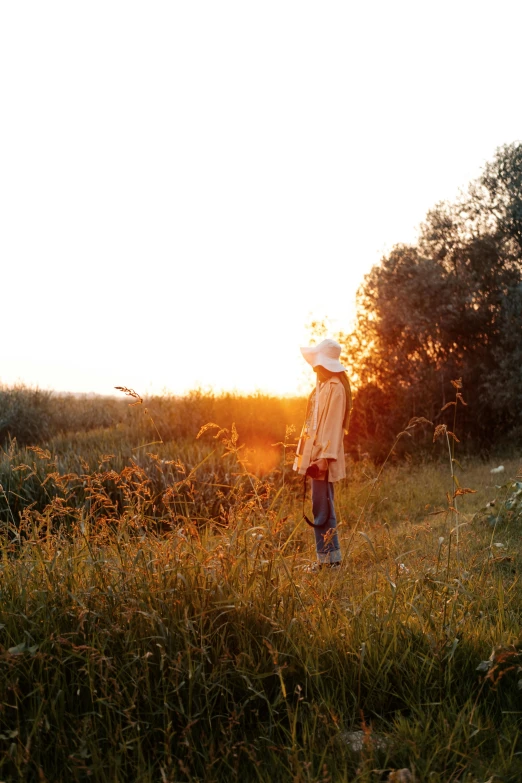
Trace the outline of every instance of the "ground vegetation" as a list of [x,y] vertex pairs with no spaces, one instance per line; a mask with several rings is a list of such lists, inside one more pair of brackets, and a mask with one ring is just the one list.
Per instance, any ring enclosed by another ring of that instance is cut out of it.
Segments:
[[[376,466],[368,456],[349,463],[349,480],[337,491],[336,504],[344,561],[339,570],[310,571],[314,556],[310,532],[302,520],[302,484],[291,472],[293,429],[284,425],[274,440],[277,459],[269,463],[259,448],[249,448],[232,422],[207,422],[193,438],[163,439],[148,402],[131,397],[134,426],[119,420],[110,427],[56,435],[45,442],[22,447],[10,438],[0,454],[0,518],[3,537],[0,568],[0,778],[7,781],[193,781],[394,782],[519,780],[522,773],[520,730],[521,613],[520,496],[522,479],[517,462],[489,463],[459,455],[456,440],[466,390],[456,385],[453,428],[416,419],[397,435],[389,458]],[[393,453],[420,428],[427,429],[441,460],[397,461]]]

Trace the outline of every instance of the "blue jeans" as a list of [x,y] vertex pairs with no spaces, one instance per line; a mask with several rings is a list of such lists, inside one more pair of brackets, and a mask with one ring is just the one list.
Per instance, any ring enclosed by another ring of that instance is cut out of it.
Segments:
[[327,564],[341,561],[341,551],[336,529],[336,519],[334,505],[334,488],[332,482],[312,479],[312,504],[314,523],[324,525],[314,529],[318,562]]

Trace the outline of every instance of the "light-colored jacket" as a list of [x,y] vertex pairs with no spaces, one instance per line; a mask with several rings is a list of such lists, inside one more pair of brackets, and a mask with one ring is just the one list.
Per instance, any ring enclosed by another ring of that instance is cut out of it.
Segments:
[[339,377],[333,376],[319,386],[319,399],[317,417],[317,426],[314,431],[314,419],[315,391],[311,396],[309,401],[306,419],[298,444],[293,469],[303,476],[311,463],[322,458],[329,459],[329,472],[328,479],[331,483],[345,478],[346,472],[343,440],[344,432],[343,425],[346,402],[346,393],[343,385]]

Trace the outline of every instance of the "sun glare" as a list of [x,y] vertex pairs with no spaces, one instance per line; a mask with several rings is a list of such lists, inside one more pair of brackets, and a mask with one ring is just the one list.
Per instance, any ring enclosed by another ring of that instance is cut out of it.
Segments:
[[[518,135],[521,111],[512,96],[516,90],[517,39],[477,65],[464,100],[450,60],[433,56],[424,34],[411,36],[412,16],[384,6],[376,24],[372,6],[337,3],[317,9],[301,4],[218,4],[162,3],[147,13],[132,5],[116,2],[98,8],[69,5],[65,15],[58,4],[32,4],[30,19],[19,3],[2,4],[0,66],[10,75],[3,86],[4,125],[1,193],[3,290],[24,293],[4,297],[4,322],[16,325],[16,337],[1,349],[0,382],[107,394],[118,384],[179,393],[197,387],[290,394],[308,385],[299,352],[312,311],[319,319],[329,315],[344,331],[350,327],[356,290],[366,273],[395,242],[414,242],[416,227],[436,201],[450,197],[476,174],[497,146]],[[475,111],[490,87],[504,112],[486,112],[477,125]],[[435,42],[446,32],[446,16],[424,9]],[[465,61],[475,58],[476,39],[462,35],[458,47]],[[491,46],[490,23],[473,16]],[[414,94],[416,123],[405,121]],[[372,31],[371,42],[352,33],[358,29]],[[499,62],[503,78],[496,78],[490,60]],[[433,105],[446,107],[434,116]]]

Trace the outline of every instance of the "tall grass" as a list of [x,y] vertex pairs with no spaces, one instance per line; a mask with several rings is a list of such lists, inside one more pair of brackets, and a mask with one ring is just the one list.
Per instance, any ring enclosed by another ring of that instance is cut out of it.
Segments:
[[0,386],[0,446],[13,439],[20,445],[41,445],[59,436],[85,433],[118,427],[134,439],[133,447],[138,437],[143,437],[143,443],[157,436],[158,429],[164,441],[193,440],[203,425],[208,422],[235,423],[243,442],[251,445],[270,444],[279,440],[287,425],[300,426],[306,404],[304,398],[279,398],[261,393],[246,395],[227,393],[216,395],[210,392],[196,390],[183,397],[166,394],[148,397],[145,402],[151,416],[143,416],[143,408],[129,406],[125,397],[96,397],[67,395],[21,386],[10,388]]
[[[494,527],[475,512],[498,494],[486,464],[471,463],[460,468],[477,493],[461,499],[459,570],[449,567],[448,469],[434,464],[387,465],[376,484],[378,470],[369,461],[350,465],[351,480],[336,492],[340,539],[346,553],[343,569],[312,574],[302,568],[313,558],[311,535],[302,523],[298,486],[289,469],[291,455],[278,445],[279,460],[267,467],[262,452],[247,452],[233,432],[206,431],[201,437],[136,449],[147,433],[118,428],[55,438],[46,448],[21,449],[13,442],[3,453],[0,468],[3,543],[0,577],[0,776],[3,780],[98,781],[382,781],[519,780],[522,773],[520,733],[520,650],[519,521],[499,514]],[[517,464],[505,463],[507,474],[515,476]],[[285,443],[284,426],[274,442]]]

